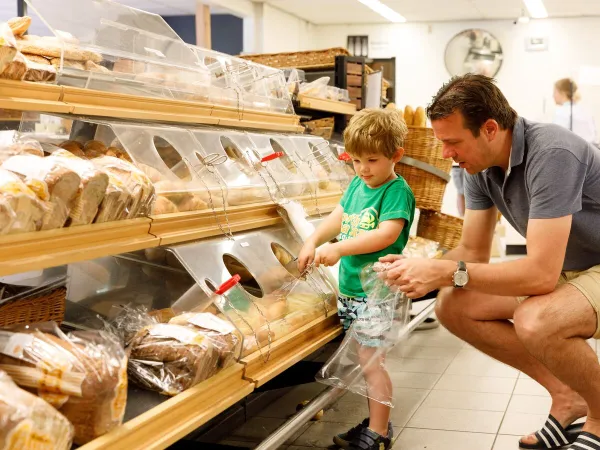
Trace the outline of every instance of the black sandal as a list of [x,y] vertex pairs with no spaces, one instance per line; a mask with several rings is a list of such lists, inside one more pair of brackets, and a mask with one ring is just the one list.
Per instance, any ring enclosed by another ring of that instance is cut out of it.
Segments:
[[524,450],[537,449],[560,449],[574,443],[581,432],[583,427],[583,423],[572,424],[565,428],[550,414],[547,420],[542,429],[541,429],[535,433],[538,442],[534,444],[529,444],[519,441],[519,448]]
[[581,432],[574,443],[568,448],[574,450],[600,450],[600,437],[588,432]]

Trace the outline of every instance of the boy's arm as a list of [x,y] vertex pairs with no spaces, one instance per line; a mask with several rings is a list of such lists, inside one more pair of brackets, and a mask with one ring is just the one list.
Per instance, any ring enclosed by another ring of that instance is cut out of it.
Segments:
[[372,253],[383,250],[393,244],[398,238],[404,227],[406,221],[403,219],[394,219],[381,222],[378,229],[361,233],[359,236],[336,243],[319,250],[315,260],[316,265],[324,264],[328,266],[335,265],[342,256],[356,255]]
[[315,257],[316,248],[333,239],[340,233],[343,213],[343,208],[341,205],[337,205],[335,209],[326,217],[316,229],[314,233],[307,239],[298,257],[298,267],[300,272],[304,271],[307,265],[311,264]]

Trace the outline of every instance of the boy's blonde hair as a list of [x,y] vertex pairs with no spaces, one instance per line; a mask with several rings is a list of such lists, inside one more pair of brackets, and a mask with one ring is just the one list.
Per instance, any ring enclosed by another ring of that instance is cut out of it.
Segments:
[[347,153],[358,156],[363,156],[371,154],[381,154],[390,159],[393,157],[398,149],[403,147],[408,131],[402,112],[396,109],[364,109],[353,116],[343,134]]

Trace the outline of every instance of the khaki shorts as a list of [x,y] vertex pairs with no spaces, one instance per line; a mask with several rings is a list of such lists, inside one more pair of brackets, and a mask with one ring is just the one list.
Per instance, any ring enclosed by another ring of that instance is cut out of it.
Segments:
[[[597,318],[597,329],[593,337],[596,339],[600,339],[600,265],[598,265],[586,270],[578,271],[568,271],[562,272],[559,280],[557,286],[564,284],[570,284],[577,288],[587,299],[595,311]],[[522,303],[528,296],[517,297],[517,302]]]

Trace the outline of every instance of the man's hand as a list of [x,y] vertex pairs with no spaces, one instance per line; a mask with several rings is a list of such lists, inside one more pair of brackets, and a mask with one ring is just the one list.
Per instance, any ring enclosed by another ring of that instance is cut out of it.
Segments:
[[386,282],[390,286],[396,287],[407,295],[410,299],[419,298],[434,290],[444,286],[452,286],[452,275],[456,267],[456,263],[452,261],[435,260],[418,258],[412,258],[406,259],[402,258],[395,261],[387,272],[387,278]]
[[299,254],[298,259],[298,269],[301,274],[305,272],[306,268],[311,264],[312,264],[315,259],[315,254],[316,250],[315,245],[311,242],[307,241],[303,246]]
[[402,255],[398,254],[390,254],[379,258],[379,261],[383,263],[393,263],[399,260],[405,259],[406,258]]
[[320,265],[331,266],[335,265],[340,259],[341,255],[338,249],[335,244],[326,245],[319,249],[314,260],[316,268]]

